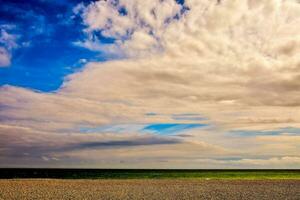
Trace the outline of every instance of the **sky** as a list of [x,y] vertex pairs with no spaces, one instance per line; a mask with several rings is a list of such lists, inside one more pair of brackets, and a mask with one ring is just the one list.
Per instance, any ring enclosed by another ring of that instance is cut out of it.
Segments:
[[41,0],[0,0],[0,167],[61,167],[84,168],[193,168],[201,169],[256,168],[300,168],[300,25],[300,2],[296,0],[108,0],[63,0],[59,1]]

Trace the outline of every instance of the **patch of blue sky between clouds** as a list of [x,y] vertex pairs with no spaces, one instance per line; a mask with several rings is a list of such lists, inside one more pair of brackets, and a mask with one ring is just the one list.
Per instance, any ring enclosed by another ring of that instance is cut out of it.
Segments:
[[114,124],[110,125],[106,125],[95,127],[82,127],[78,130],[82,133],[134,133],[139,132],[139,130],[143,129],[145,125],[143,124]]
[[208,126],[207,124],[193,123],[153,123],[155,124],[150,124],[146,126],[142,129],[142,132],[152,133],[156,134],[165,135],[173,135],[189,130],[199,128],[203,128]]
[[238,130],[232,131],[230,132],[236,135],[245,137],[262,136],[271,136],[288,135],[300,135],[300,128],[292,127],[284,127],[286,128],[281,128],[273,130],[258,131],[250,130]]
[[[170,118],[170,119],[175,121],[175,123],[159,123],[149,124],[145,126],[142,130],[142,132],[158,134],[163,135],[173,135],[178,134],[185,131],[198,128],[207,128],[211,127],[207,124],[203,122],[204,121],[208,120],[207,119],[201,115],[197,113],[192,113],[172,114],[164,114],[152,112],[148,112],[150,113],[145,113],[145,116],[150,118],[160,116]],[[198,121],[203,121],[200,123]]]
[[96,127],[83,127],[79,128],[79,132],[82,133],[115,133],[119,134],[124,133],[149,133],[161,135],[175,135],[182,132],[193,129],[208,127],[208,125],[206,124],[194,123],[155,123],[151,124],[119,124],[107,125]]

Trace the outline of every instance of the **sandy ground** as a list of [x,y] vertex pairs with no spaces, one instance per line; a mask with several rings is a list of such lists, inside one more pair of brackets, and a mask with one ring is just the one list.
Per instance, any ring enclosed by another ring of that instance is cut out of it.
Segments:
[[180,180],[176,179],[158,180],[68,180],[33,179],[29,180],[0,180],[0,199],[6,200],[15,199],[21,200],[26,199],[30,200],[39,199],[69,199],[106,199],[151,199],[155,200],[164,199],[168,199],[172,200],[179,199],[251,199],[255,200],[262,199],[270,200],[273,199],[289,199],[300,200],[300,180],[265,180],[257,181],[235,180]]

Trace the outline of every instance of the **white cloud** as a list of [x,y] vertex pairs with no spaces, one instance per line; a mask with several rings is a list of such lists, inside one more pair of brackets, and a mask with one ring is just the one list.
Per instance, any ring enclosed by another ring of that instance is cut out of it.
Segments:
[[17,37],[15,35],[11,34],[8,33],[6,29],[10,29],[14,28],[11,26],[5,25],[7,26],[2,25],[1,27],[0,25],[0,67],[6,67],[10,65],[11,63],[11,56],[12,58],[11,51],[14,49],[18,47],[18,44],[17,46],[16,41]]
[[300,157],[271,157],[273,158],[265,159],[243,159],[239,161],[233,162],[235,163],[247,166],[254,166],[259,167],[260,165],[260,169],[262,167],[268,166],[268,168],[281,168],[287,166],[288,166],[293,169],[300,165]]
[[17,48],[18,46],[15,41],[16,41],[16,36],[12,34],[9,34],[5,29],[1,29],[0,44],[3,44],[6,48],[10,50],[14,48]]
[[150,53],[154,53],[161,50],[161,42],[164,32],[167,28],[169,23],[173,22],[175,18],[181,15],[182,5],[178,4],[173,0],[160,1],[158,0],[147,0],[142,3],[136,0],[126,1],[122,0],[117,2],[113,0],[107,1],[98,1],[89,5],[84,9],[81,5],[82,15],[84,22],[88,27],[85,31],[89,36],[88,40],[77,44],[85,44],[98,42],[93,35],[93,31],[101,31],[102,35],[108,38],[113,38],[117,41],[111,45],[106,45],[98,50],[107,51],[113,53],[120,53],[120,49],[126,56],[141,56]]

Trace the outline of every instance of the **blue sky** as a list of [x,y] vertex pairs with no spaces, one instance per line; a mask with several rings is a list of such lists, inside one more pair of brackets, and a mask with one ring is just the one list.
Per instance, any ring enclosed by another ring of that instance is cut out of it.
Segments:
[[65,76],[81,68],[86,61],[101,61],[107,59],[98,52],[93,52],[87,49],[76,46],[73,42],[78,41],[85,37],[82,30],[84,26],[80,17],[74,15],[73,8],[82,1],[76,0],[50,1],[46,0],[10,1],[3,0],[0,5],[0,26],[8,33],[16,36],[16,42],[18,47],[12,50],[12,64],[8,67],[0,68],[0,85],[10,84],[11,85],[29,88],[42,91],[52,91],[58,89],[62,83]]
[[[16,36],[16,43],[19,46],[11,51],[12,57],[10,67],[4,68],[0,68],[0,85],[6,84],[28,88],[46,92],[53,91],[60,87],[66,75],[73,73],[82,68],[85,63],[91,61],[104,61],[110,59],[99,51],[95,52],[74,44],[74,43],[85,39],[85,35],[83,31],[85,27],[81,17],[75,14],[73,9],[79,4],[87,5],[95,0],[63,0],[59,1],[43,0],[30,0],[26,1],[18,0],[2,0],[0,6],[0,27],[8,33]],[[105,38],[98,32],[93,33],[101,43],[113,42],[112,38]],[[178,3],[183,4],[184,0],[177,0]]]

